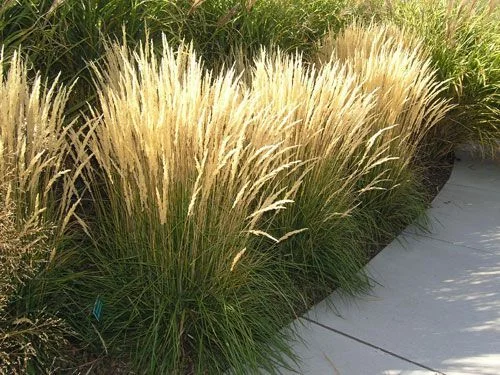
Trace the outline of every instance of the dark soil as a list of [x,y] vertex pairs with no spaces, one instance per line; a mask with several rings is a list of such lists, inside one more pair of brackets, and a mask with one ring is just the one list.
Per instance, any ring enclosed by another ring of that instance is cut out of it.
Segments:
[[[418,168],[422,170],[421,175],[422,188],[426,198],[427,207],[430,207],[433,200],[444,186],[450,177],[455,159],[454,153],[449,153],[438,159],[429,160],[425,161],[421,160]],[[388,245],[392,242],[397,235],[386,238],[379,243],[373,245],[367,250],[369,255],[368,262],[372,259]]]
[[451,174],[455,158],[454,154],[450,154],[433,163],[426,168],[423,175],[423,181],[424,187],[429,199],[429,204],[435,197],[443,187],[448,180]]

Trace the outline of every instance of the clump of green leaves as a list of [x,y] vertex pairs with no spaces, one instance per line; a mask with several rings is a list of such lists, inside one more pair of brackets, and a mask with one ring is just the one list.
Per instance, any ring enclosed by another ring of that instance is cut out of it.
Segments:
[[220,66],[235,47],[241,46],[251,55],[262,46],[277,45],[288,51],[297,49],[309,52],[314,51],[314,42],[323,36],[329,28],[339,28],[341,21],[340,12],[346,0],[327,1],[323,0],[306,1],[300,0],[287,1],[279,0],[253,1],[249,0],[196,1],[186,0],[165,1],[161,0],[92,0],[88,1],[48,0],[9,0],[0,5],[0,37],[9,53],[21,47],[28,54],[33,65],[47,77],[53,78],[61,72],[62,81],[69,84],[77,77],[79,82],[73,90],[72,107],[81,108],[85,101],[94,98],[89,63],[102,60],[107,40],[124,39],[131,47],[148,37],[160,43],[163,34],[173,47],[180,45],[183,40],[191,41],[199,53],[211,67]]

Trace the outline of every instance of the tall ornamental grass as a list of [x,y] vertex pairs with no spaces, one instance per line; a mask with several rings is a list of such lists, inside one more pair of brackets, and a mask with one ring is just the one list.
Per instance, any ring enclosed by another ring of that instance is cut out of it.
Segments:
[[[4,371],[57,371],[70,334],[74,345],[88,345],[88,351],[105,353],[140,373],[221,373],[231,368],[237,373],[254,373],[264,368],[271,373],[294,356],[289,346],[291,332],[282,328],[295,316],[334,288],[350,295],[369,290],[369,276],[361,270],[374,246],[379,245],[423,212],[425,201],[420,188],[418,164],[426,138],[451,108],[440,96],[443,90],[421,41],[393,26],[361,26],[355,23],[337,36],[332,32],[320,42],[315,65],[299,53],[289,54],[278,48],[262,50],[249,67],[249,52],[240,48],[241,67],[220,70],[218,74],[204,67],[194,50],[194,44],[171,47],[167,34],[161,41],[133,47],[117,43],[106,46],[103,62],[93,64],[97,106],[90,105],[83,126],[64,125],[69,92],[56,81],[50,86],[36,74],[30,74],[17,53],[1,62],[2,75],[0,159],[1,186],[0,257],[2,267],[0,317],[2,349],[0,357],[7,364]],[[59,252],[72,241],[65,241],[77,222],[87,238],[78,242],[78,251]],[[71,323],[73,331],[59,317]]]
[[345,29],[339,36],[329,35],[320,46],[319,61],[337,59],[347,64],[355,74],[364,94],[373,94],[374,104],[370,115],[371,133],[378,136],[377,140],[383,156],[391,160],[372,169],[372,173],[387,181],[377,184],[381,189],[373,189],[364,196],[363,201],[372,203],[363,206],[367,212],[370,206],[375,210],[374,214],[387,219],[375,223],[375,231],[379,233],[389,233],[400,230],[412,220],[419,211],[423,211],[424,200],[421,196],[419,162],[427,151],[425,141],[430,133],[437,127],[442,126],[442,122],[451,108],[450,104],[440,96],[445,87],[437,78],[431,62],[422,46],[421,41],[404,30],[389,26],[372,24],[368,27],[354,24]]
[[434,126],[440,122],[451,107],[440,97],[445,85],[435,78],[437,73],[420,42],[405,31],[394,27],[374,24],[367,26],[353,24],[345,29],[339,36],[329,35],[324,41],[320,51],[320,59],[331,58],[339,60],[349,65],[357,76],[364,93],[373,93],[375,104],[372,110],[372,126],[374,132],[383,132],[382,136],[390,145],[389,154],[399,157],[396,162],[402,166],[393,170],[404,169],[417,157],[424,138]]
[[[113,46],[108,51],[105,65],[100,66],[97,75],[99,102],[102,111],[89,120],[87,135],[74,134],[80,161],[87,162],[89,153],[94,157],[86,164],[85,181],[94,202],[94,220],[87,224],[93,244],[87,251],[88,262],[93,266],[93,275],[86,279],[75,293],[81,296],[79,311],[91,311],[95,300],[103,301],[102,316],[77,316],[77,324],[109,352],[131,361],[136,370],[147,373],[221,373],[230,366],[238,372],[255,371],[260,366],[271,370],[290,352],[284,341],[287,332],[280,330],[289,317],[296,298],[281,264],[271,254],[257,251],[273,217],[292,203],[295,190],[301,182],[299,171],[305,165],[294,153],[296,146],[277,141],[274,132],[285,132],[288,125],[286,110],[276,114],[265,109],[253,110],[256,100],[240,87],[232,72],[216,77],[205,71],[192,49],[182,46],[175,51],[164,41],[161,55],[157,58],[149,44],[133,52],[125,47]],[[293,185],[283,186],[276,182],[297,174]]]
[[68,91],[55,82],[48,87],[37,73],[33,81],[29,81],[26,65],[16,52],[11,59],[5,59],[2,52],[0,56],[0,278],[0,374],[39,373],[55,370],[60,362],[66,343],[65,335],[69,332],[67,325],[48,308],[43,300],[44,278],[45,271],[52,266],[57,255],[54,247],[64,228],[68,224],[73,204],[70,199],[72,192],[67,181],[69,173],[65,166],[66,143],[63,112],[67,99]]
[[[312,161],[296,196],[294,204],[272,221],[277,239],[287,231],[296,231],[296,235],[287,241],[270,240],[267,244],[273,252],[279,253],[283,260],[293,263],[289,268],[290,275],[305,295],[305,307],[316,298],[323,296],[334,287],[351,294],[367,290],[369,280],[360,270],[367,257],[362,239],[366,237],[361,225],[351,214],[359,202],[360,194],[356,186],[357,182],[369,172],[371,166],[385,163],[377,149],[367,146],[370,136],[370,114],[373,104],[373,97],[362,93],[361,87],[347,66],[333,61],[318,69],[305,66],[300,55],[287,55],[279,52],[268,56],[264,51],[256,61],[251,77],[250,91],[258,99],[260,108],[271,108],[276,114],[286,108],[291,126],[286,132],[276,132],[279,141],[289,145],[300,144],[296,152],[298,159]],[[376,176],[366,188],[376,188]],[[294,175],[283,184],[293,184]]]

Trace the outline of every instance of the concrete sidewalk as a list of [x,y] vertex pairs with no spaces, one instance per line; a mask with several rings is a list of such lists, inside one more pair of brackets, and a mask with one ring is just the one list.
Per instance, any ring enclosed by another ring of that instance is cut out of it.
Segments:
[[[296,344],[295,348],[302,360],[300,374],[339,374],[343,375],[402,374],[422,375],[426,374],[477,374],[500,375],[500,162],[477,161],[462,153],[456,163],[449,181],[433,202],[429,213],[432,223],[431,233],[423,233],[411,226],[368,264],[367,269],[379,285],[375,286],[370,296],[344,301],[336,292],[316,306],[294,324],[294,330],[305,340],[305,344]],[[330,307],[331,303],[336,307],[337,313]]]

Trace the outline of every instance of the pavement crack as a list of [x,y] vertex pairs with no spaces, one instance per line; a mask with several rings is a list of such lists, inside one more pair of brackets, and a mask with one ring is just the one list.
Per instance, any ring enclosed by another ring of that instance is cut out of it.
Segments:
[[494,189],[468,185],[461,184],[448,181],[446,184],[447,185],[451,185],[453,186],[465,188],[478,190],[493,193],[498,193],[498,191]]
[[403,231],[402,234],[408,236],[416,236],[429,239],[440,242],[444,243],[458,247],[464,248],[477,251],[477,252],[484,253],[492,255],[496,254],[495,253],[488,250],[471,246],[459,243],[457,243],[447,240],[434,237],[431,235],[420,233],[409,232]]
[[340,335],[377,350],[394,357],[406,362],[414,365],[421,368],[435,373],[441,375],[446,375],[446,374],[437,370],[415,361],[378,346],[361,339],[320,323],[313,320],[309,318],[302,317],[302,319],[326,329]]

